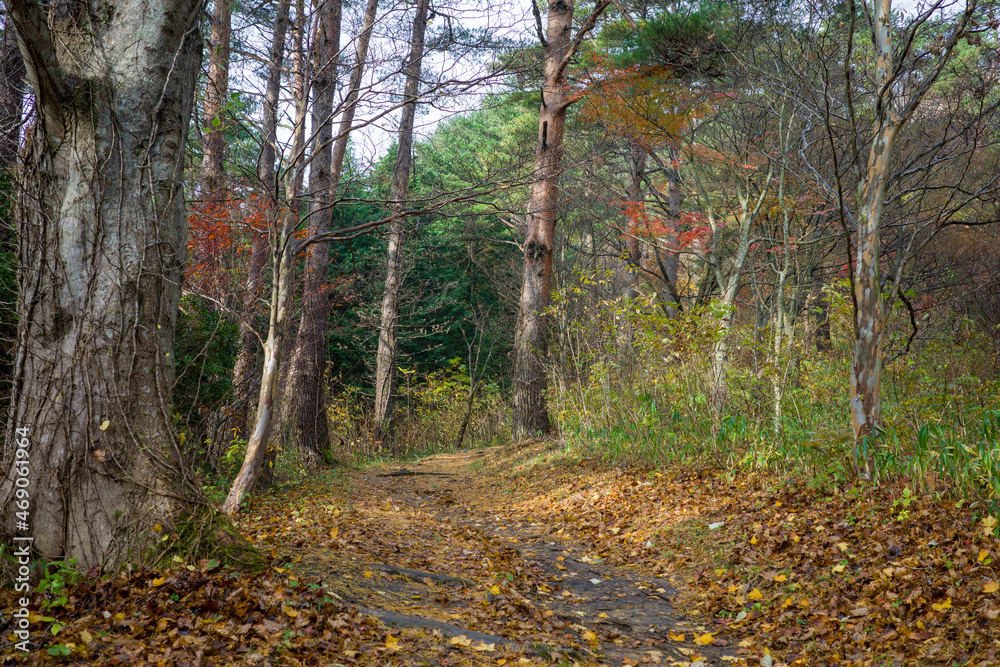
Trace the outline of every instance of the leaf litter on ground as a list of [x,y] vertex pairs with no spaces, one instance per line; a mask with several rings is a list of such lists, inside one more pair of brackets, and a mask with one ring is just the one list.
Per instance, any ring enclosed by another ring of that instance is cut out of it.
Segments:
[[[67,590],[65,605],[32,616],[33,640],[45,638],[40,650],[20,656],[9,633],[3,643],[3,660],[31,664],[306,664],[604,664],[601,651],[618,638],[594,610],[582,610],[579,624],[537,602],[541,597],[575,599],[575,593],[543,580],[537,568],[522,557],[515,537],[502,537],[487,527],[528,527],[554,541],[566,539],[585,546],[585,553],[559,558],[558,569],[613,565],[665,583],[637,584],[647,595],[666,596],[687,619],[619,664],[870,665],[1000,665],[1000,589],[994,519],[967,505],[923,497],[896,488],[846,487],[825,495],[793,480],[761,474],[730,475],[720,470],[649,471],[611,467],[541,445],[497,451],[459,487],[428,484],[403,496],[396,478],[376,478],[374,471],[325,471],[288,490],[259,498],[239,522],[242,530],[272,561],[264,574],[247,574],[200,563],[85,580]],[[396,627],[392,619],[424,619],[426,624]]]

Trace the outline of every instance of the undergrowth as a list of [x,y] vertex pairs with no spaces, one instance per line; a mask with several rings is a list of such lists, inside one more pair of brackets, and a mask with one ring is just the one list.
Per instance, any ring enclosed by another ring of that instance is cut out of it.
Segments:
[[[552,352],[550,402],[564,440],[572,448],[613,463],[655,468],[678,464],[700,464],[737,471],[764,470],[801,477],[820,490],[853,480],[852,433],[848,412],[849,304],[831,291],[830,318],[833,332],[829,351],[818,351],[806,327],[797,326],[780,354],[773,353],[773,327],[739,319],[728,334],[728,357],[725,365],[726,399],[722,410],[712,409],[711,359],[720,335],[719,314],[707,308],[670,318],[651,304],[623,299],[594,303],[568,289],[557,297],[551,312],[557,343]],[[1000,494],[1000,413],[992,340],[969,335],[960,346],[951,341],[917,340],[905,355],[893,356],[895,348],[903,348],[909,334],[901,317],[889,339],[883,376],[884,425],[872,447],[882,481],[905,483],[922,493],[972,498],[992,503]]]

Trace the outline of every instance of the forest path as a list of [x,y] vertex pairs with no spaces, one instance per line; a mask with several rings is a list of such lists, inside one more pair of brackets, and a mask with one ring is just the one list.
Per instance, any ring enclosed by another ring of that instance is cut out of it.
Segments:
[[[683,616],[671,603],[676,591],[664,574],[638,568],[611,565],[595,544],[573,536],[547,513],[534,511],[530,503],[539,501],[532,484],[520,485],[506,474],[515,464],[516,450],[487,449],[441,454],[402,466],[397,464],[361,471],[333,473],[317,487],[301,495],[302,510],[293,510],[293,519],[310,539],[279,539],[273,543],[297,573],[308,581],[321,580],[331,595],[381,619],[389,627],[398,627],[403,639],[429,633],[439,640],[430,654],[424,641],[418,654],[394,653],[390,662],[397,664],[501,664],[505,660],[544,664],[556,659],[606,665],[657,664],[695,665],[745,664],[715,631]],[[500,651],[517,651],[517,657],[502,658]]]

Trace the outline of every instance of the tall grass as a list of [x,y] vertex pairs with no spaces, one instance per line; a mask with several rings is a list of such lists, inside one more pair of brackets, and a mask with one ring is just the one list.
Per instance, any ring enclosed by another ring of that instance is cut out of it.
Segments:
[[[844,299],[831,298],[832,350],[820,353],[806,338],[804,325],[796,328],[793,341],[778,358],[773,354],[769,329],[739,318],[729,334],[730,352],[727,363],[728,400],[721,414],[710,407],[710,351],[718,336],[718,313],[708,307],[670,320],[654,304],[622,300],[594,301],[581,291],[568,290],[557,298],[551,314],[557,340],[551,363],[551,403],[565,440],[612,461],[657,466],[679,461],[704,462],[730,467],[779,469],[803,475],[821,485],[848,479],[854,474],[851,453],[853,437],[848,414],[849,308]],[[927,491],[977,497],[1000,497],[1000,405],[994,373],[994,344],[987,337],[967,339],[961,347],[950,341],[917,341],[906,355],[886,362],[883,379],[884,427],[873,447],[882,478],[905,479],[909,485]],[[774,381],[782,384],[780,422],[774,427]],[[901,324],[886,348],[902,347],[908,333]]]

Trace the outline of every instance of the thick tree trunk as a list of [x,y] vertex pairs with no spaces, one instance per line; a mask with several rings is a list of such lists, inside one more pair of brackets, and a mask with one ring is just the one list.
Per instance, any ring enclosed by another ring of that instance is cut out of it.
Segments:
[[[241,347],[234,368],[234,384],[237,395],[236,411],[238,428],[245,439],[251,433],[250,416],[250,401],[259,390],[260,373],[257,366],[261,351],[257,334],[258,306],[264,285],[263,269],[267,259],[269,247],[267,235],[258,230],[251,230],[251,253],[243,304],[243,316],[240,322]],[[277,132],[277,115],[289,11],[289,0],[280,0],[277,9],[275,24],[269,59],[268,81],[264,104],[263,125],[263,136],[258,173],[262,195],[261,201],[266,211],[273,211],[278,205],[278,185],[275,172]]]
[[[305,260],[301,319],[289,371],[290,398],[295,412],[297,444],[305,462],[317,463],[328,439],[324,404],[323,375],[326,363],[326,340],[329,297],[328,290],[329,243],[323,242],[309,246]],[[339,0],[328,0],[320,6],[319,29],[314,47],[313,111],[312,120],[313,140],[310,161],[310,191],[308,236],[329,232],[330,208],[333,200],[331,175],[333,111],[334,96],[337,80],[337,60],[340,52],[341,4]]]
[[[182,184],[183,155],[199,61],[197,1],[122,2],[109,14],[69,12],[63,3],[41,5],[34,0],[13,0],[9,6],[37,99],[37,119],[19,204],[19,328],[12,411],[4,448],[5,477],[0,485],[4,532],[29,536],[39,555],[50,560],[77,559],[77,567],[114,566],[146,557],[162,543],[155,524],[172,525],[179,514],[194,507],[186,498],[200,498],[200,490],[185,468],[171,429],[169,397],[173,376],[173,336],[186,243],[186,228]],[[17,504],[20,479],[27,479],[27,510]]]
[[[377,354],[375,411],[374,418],[376,440],[385,441],[392,436],[394,423],[394,401],[398,339],[399,299],[404,278],[403,251],[406,239],[405,224],[401,218],[391,223],[387,253],[388,259]],[[420,70],[423,57],[429,0],[418,0],[412,31],[402,111],[398,134],[398,148],[391,195],[393,215],[403,214],[409,190],[409,180],[412,162],[413,129],[420,79]]]
[[201,195],[203,200],[219,203],[224,200],[226,187],[224,167],[226,148],[225,137],[226,117],[226,106],[229,96],[229,79],[231,20],[230,0],[215,0],[211,22],[211,29],[209,57],[209,70],[206,85],[204,107],[204,151],[201,169]]

